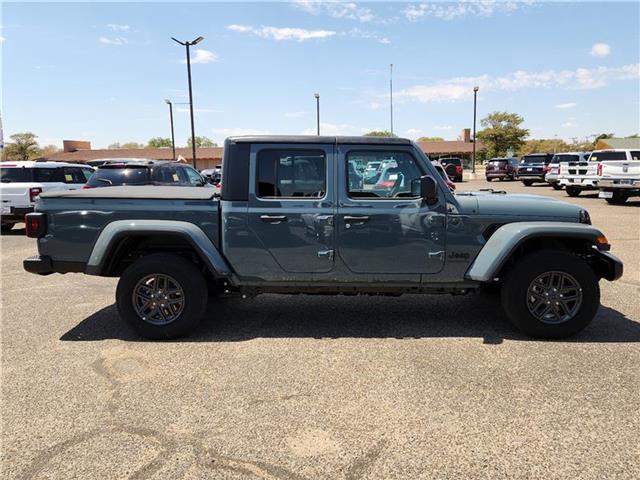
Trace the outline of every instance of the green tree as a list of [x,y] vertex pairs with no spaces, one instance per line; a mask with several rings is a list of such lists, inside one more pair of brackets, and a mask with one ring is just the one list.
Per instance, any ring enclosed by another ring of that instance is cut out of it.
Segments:
[[501,112],[493,112],[481,120],[481,126],[485,128],[477,133],[477,137],[483,144],[486,150],[486,156],[489,158],[506,156],[508,150],[518,151],[525,142],[525,138],[529,135],[529,130],[521,127],[521,125],[524,121],[523,117],[515,113]]
[[30,132],[26,132],[22,133],[17,133],[10,136],[12,143],[8,143],[4,149],[3,155],[7,160],[16,161],[23,161],[38,157],[40,154],[40,149],[37,140],[37,136]]
[[119,142],[115,142],[111,144],[106,148],[111,149],[118,149],[122,148],[120,143]]
[[527,141],[517,150],[517,155],[521,156],[533,153],[554,153],[565,152],[575,150],[571,145],[566,143],[561,139],[532,139]]
[[144,145],[140,143],[134,142],[128,142],[123,144],[122,144],[121,148],[124,149],[139,149],[144,148]]
[[424,136],[417,139],[418,142],[425,142],[440,141],[444,141],[444,138],[440,137],[430,137]]
[[372,137],[393,137],[396,135],[394,135],[389,131],[377,131],[373,130],[363,135],[365,136]]
[[[195,136],[196,148],[213,147],[217,147],[218,145],[209,138],[205,136]],[[190,136],[187,141],[187,146],[190,148],[192,145],[192,140]]]
[[165,137],[153,137],[148,141],[147,146],[149,148],[162,148],[166,147],[170,148],[172,145],[171,138]]
[[40,156],[45,157],[45,158],[50,155],[60,151],[60,149],[58,146],[50,144],[50,145],[43,146],[40,152]]

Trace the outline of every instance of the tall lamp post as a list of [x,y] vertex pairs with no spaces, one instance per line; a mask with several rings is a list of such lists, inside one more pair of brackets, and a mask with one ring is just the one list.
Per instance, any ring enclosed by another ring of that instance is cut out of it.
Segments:
[[474,102],[473,125],[473,148],[472,169],[472,173],[476,174],[475,173],[476,161],[476,124],[477,102],[477,93],[480,87],[476,86],[473,88],[474,94]]
[[393,64],[390,64],[390,132],[392,137],[393,135],[393,85],[392,81],[393,71]]
[[317,116],[316,114],[317,120],[317,135],[320,136],[320,105],[319,101],[320,97],[319,93],[315,93],[314,96],[316,100],[316,110]]
[[184,42],[180,41],[173,37],[171,37],[175,42],[186,47],[186,57],[188,76],[189,97],[190,113],[191,126],[192,148],[193,167],[196,168],[196,143],[195,139],[194,116],[193,104],[191,71],[190,56],[190,47],[199,43],[205,38],[200,36],[190,42],[188,41]]
[[174,130],[173,110],[172,108],[173,104],[172,103],[169,99],[165,99],[165,103],[168,104],[169,108],[170,118],[171,134],[172,148],[173,156],[173,160],[176,161],[175,139]]

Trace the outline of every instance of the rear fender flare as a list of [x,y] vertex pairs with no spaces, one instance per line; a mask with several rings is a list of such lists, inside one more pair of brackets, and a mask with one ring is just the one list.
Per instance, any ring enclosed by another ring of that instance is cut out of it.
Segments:
[[186,240],[194,249],[215,277],[220,278],[230,277],[232,272],[229,266],[214,244],[199,227],[189,222],[168,220],[119,220],[109,223],[104,227],[94,245],[87,264],[86,273],[92,275],[102,275],[109,261],[108,257],[114,246],[123,238],[134,235],[167,234],[176,235]]
[[596,238],[603,235],[600,230],[590,225],[577,223],[563,222],[514,222],[502,226],[490,237],[465,274],[466,279],[482,282],[488,282],[492,281],[517,248],[526,241],[533,238],[578,239],[586,240],[596,244]]

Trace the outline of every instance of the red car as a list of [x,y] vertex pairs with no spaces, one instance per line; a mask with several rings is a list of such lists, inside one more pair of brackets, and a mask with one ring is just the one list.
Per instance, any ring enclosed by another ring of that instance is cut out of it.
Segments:
[[454,182],[462,182],[463,178],[463,168],[462,159],[458,158],[442,158],[438,160],[444,168],[449,178]]

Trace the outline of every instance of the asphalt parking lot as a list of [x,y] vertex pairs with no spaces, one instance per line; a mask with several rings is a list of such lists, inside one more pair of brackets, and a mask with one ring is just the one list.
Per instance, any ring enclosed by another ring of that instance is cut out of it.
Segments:
[[22,258],[35,254],[35,242],[17,232],[1,237],[2,325],[2,478],[67,479],[118,478],[183,479],[542,478],[640,478],[640,198],[623,206],[609,206],[594,193],[572,199],[543,185],[526,188],[518,182],[473,181],[457,185],[459,189],[490,188],[554,196],[584,206],[614,246],[612,251],[625,261],[625,275],[617,283],[602,282],[602,307],[592,325],[574,339],[549,342],[526,339],[510,326],[495,299],[480,297],[329,297],[265,295],[252,300],[229,299],[210,306],[206,320],[193,338],[165,343],[142,341],[118,319],[114,304],[115,280],[73,274],[39,277],[22,271]]

